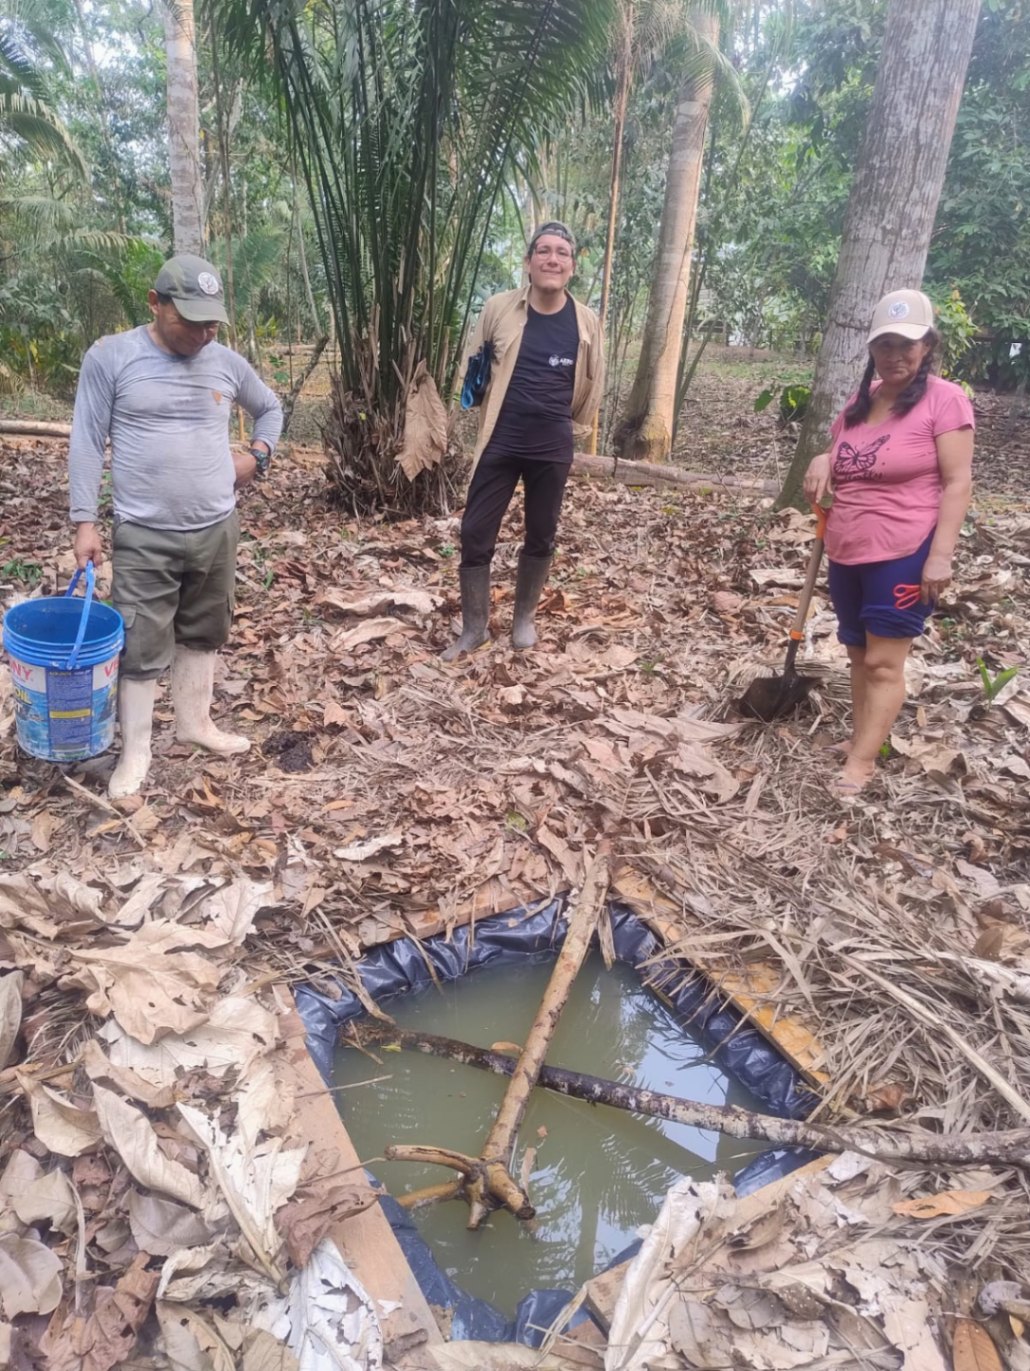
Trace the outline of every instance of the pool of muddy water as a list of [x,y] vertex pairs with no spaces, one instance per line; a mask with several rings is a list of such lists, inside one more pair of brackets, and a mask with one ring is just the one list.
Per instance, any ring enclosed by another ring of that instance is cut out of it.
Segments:
[[[533,1095],[521,1129],[512,1170],[517,1179],[529,1150],[529,1190],[538,1218],[525,1225],[497,1211],[477,1233],[466,1230],[468,1206],[455,1199],[416,1211],[416,1220],[438,1263],[465,1289],[510,1314],[524,1293],[542,1287],[575,1289],[632,1242],[640,1226],[653,1221],[666,1190],[685,1173],[702,1180],[721,1170],[732,1174],[767,1145],[572,1100],[538,1088]],[[548,1053],[548,1063],[709,1103],[761,1109],[759,1102],[711,1061],[630,968],[618,963],[608,972],[595,952],[580,972]],[[361,1159],[380,1158],[388,1143],[428,1144],[476,1154],[485,1140],[507,1080],[443,1058],[377,1049],[382,1065],[350,1047],[336,1051],[334,1098]],[[485,1047],[501,1042],[520,1044],[533,1020],[553,965],[549,963],[479,970],[451,983],[383,1001],[383,1008],[403,1027],[444,1035]],[[454,1178],[443,1168],[375,1160],[369,1167],[394,1195]],[[359,1083],[384,1074],[390,1078],[367,1086]]]

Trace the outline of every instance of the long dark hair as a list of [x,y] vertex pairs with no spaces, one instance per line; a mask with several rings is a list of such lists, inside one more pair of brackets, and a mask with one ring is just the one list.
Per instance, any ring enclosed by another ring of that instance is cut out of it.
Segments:
[[[910,383],[897,397],[890,412],[898,417],[902,417],[912,410],[924,396],[935,357],[935,353],[940,341],[940,336],[934,329],[930,329],[922,340],[929,343],[930,347],[916,375]],[[872,398],[870,387],[875,374],[875,362],[870,357],[855,399],[844,411],[844,427],[849,428],[865,422],[871,409]]]

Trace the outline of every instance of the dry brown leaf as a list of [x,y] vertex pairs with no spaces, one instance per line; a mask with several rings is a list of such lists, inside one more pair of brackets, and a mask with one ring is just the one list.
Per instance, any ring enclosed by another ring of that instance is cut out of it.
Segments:
[[492,1051],[518,1056],[522,1050],[521,1046],[513,1042],[501,1040],[491,1044],[490,1049]]
[[385,638],[398,631],[410,632],[410,626],[398,619],[390,617],[381,617],[362,621],[353,628],[342,630],[331,640],[330,647],[333,652],[347,652],[365,643]]
[[98,1080],[112,1082],[125,1094],[154,1109],[168,1108],[175,1102],[175,1092],[171,1086],[157,1086],[128,1068],[115,1065],[105,1055],[97,1039],[91,1038],[84,1044],[79,1061],[92,1081]]
[[43,1168],[37,1159],[23,1149],[17,1148],[10,1153],[0,1178],[0,1232],[11,1231],[20,1231],[11,1201],[27,1187],[43,1176]]
[[230,995],[216,1001],[207,1022],[185,1035],[170,1035],[148,1045],[120,1031],[116,1025],[106,1025],[102,1032],[108,1041],[111,1060],[117,1067],[126,1067],[156,1086],[172,1088],[181,1072],[201,1068],[216,1076],[223,1076],[231,1067],[244,1075],[256,1059],[271,1050],[279,1039],[279,1020],[253,1000]]
[[37,1137],[50,1152],[61,1156],[76,1157],[97,1147],[103,1136],[96,1114],[91,1110],[79,1109],[56,1091],[34,1080],[26,1072],[16,1072],[18,1081],[29,1100],[34,1130]]
[[447,444],[447,417],[446,410],[424,360],[418,363],[406,398],[404,436],[396,459],[409,481],[413,481],[418,474],[435,466],[443,459]]
[[584,869],[582,853],[575,852],[563,838],[552,830],[544,823],[540,823],[537,827],[535,835],[537,842],[550,853],[558,862],[566,879],[570,886],[577,886],[583,881]]
[[370,1207],[377,1200],[377,1192],[362,1181],[333,1180],[316,1176],[305,1179],[294,1195],[277,1213],[276,1226],[285,1237],[291,1261],[299,1270],[306,1266],[312,1253],[333,1224]]
[[16,928],[23,927],[43,938],[57,942],[63,931],[51,915],[49,903],[42,893],[26,875],[20,873],[0,875],[0,928]]
[[61,1261],[51,1249],[37,1240],[8,1233],[0,1235],[0,1310],[8,1321],[23,1313],[51,1314],[56,1308],[62,1295]]
[[0,1070],[7,1066],[13,1053],[22,1018],[22,997],[23,975],[22,971],[12,971],[0,980]]
[[1030,935],[1016,924],[998,921],[990,923],[979,935],[974,945],[973,952],[977,957],[1010,964],[1017,962],[1030,955]]
[[173,1201],[155,1195],[143,1194],[133,1188],[129,1196],[129,1221],[133,1238],[140,1250],[155,1256],[166,1257],[177,1251],[211,1244],[217,1236],[216,1231],[194,1211]]
[[242,1345],[242,1359],[239,1366],[239,1371],[297,1371],[299,1364],[297,1357],[280,1339],[265,1331],[252,1329],[245,1334]]
[[65,918],[82,915],[91,922],[101,922],[104,898],[103,892],[81,880],[69,871],[62,869],[53,876],[40,879],[40,888],[49,895],[49,906]]
[[899,1215],[920,1219],[930,1219],[946,1215],[958,1215],[980,1207],[992,1198],[992,1192],[988,1190],[967,1191],[963,1190],[951,1190],[910,1200],[897,1202],[892,1207],[892,1212]]
[[159,1275],[145,1271],[148,1256],[141,1252],[133,1261],[113,1288],[102,1288],[96,1291],[94,1312],[87,1318],[76,1315],[58,1329],[49,1328],[40,1349],[47,1355],[47,1371],[108,1371],[122,1364],[137,1342],[139,1332],[151,1308]]
[[195,1107],[180,1103],[177,1111],[192,1133],[207,1151],[213,1180],[222,1194],[243,1234],[266,1273],[278,1282],[281,1276],[277,1261],[281,1240],[274,1221],[275,1214],[297,1189],[305,1148],[282,1149],[279,1138],[255,1147],[249,1146],[239,1130],[226,1134],[217,1123]]
[[399,831],[372,837],[364,841],[333,849],[333,856],[341,860],[357,862],[363,861],[383,850],[404,846],[404,835]]
[[222,970],[213,960],[178,948],[204,939],[201,930],[185,930],[166,921],[156,921],[142,926],[123,947],[98,950],[77,948],[72,955],[85,966],[61,983],[66,986],[81,986],[91,992],[86,1004],[92,1013],[103,1016],[112,1012],[125,1031],[143,1043],[150,1044],[169,1033],[185,1033],[205,1022],[209,999],[221,978]]
[[196,1209],[203,1205],[205,1194],[199,1177],[180,1163],[169,1159],[160,1148],[156,1133],[144,1115],[112,1092],[94,1083],[93,1087],[98,1116],[106,1141],[120,1156],[131,1174],[141,1185],[172,1197]]
[[328,607],[359,617],[369,614],[374,614],[391,607],[410,608],[423,617],[430,615],[442,599],[423,590],[407,589],[390,589],[374,593],[355,600],[346,600],[332,592],[319,596],[315,603],[319,607]]
[[942,741],[926,739],[908,739],[892,734],[890,740],[891,747],[901,755],[906,756],[918,763],[927,774],[933,777],[944,779],[953,773],[964,774],[968,769],[967,761],[961,750],[950,747]]
[[254,918],[259,911],[274,902],[272,882],[257,882],[245,877],[240,877],[211,894],[194,908],[191,917],[199,920],[208,933],[218,935],[222,943],[204,941],[207,947],[223,945],[240,946],[252,930]]
[[715,591],[711,597],[711,607],[719,615],[734,615],[739,613],[745,603],[743,597],[735,592],[727,591]]
[[245,1075],[242,1086],[237,1091],[237,1121],[239,1130],[248,1145],[255,1146],[261,1133],[278,1134],[287,1124],[292,1114],[294,1103],[294,1073],[284,1067],[282,1059],[275,1056],[267,1056],[257,1061]]
[[32,822],[30,836],[33,845],[40,853],[46,853],[50,849],[54,832],[63,825],[64,819],[52,811],[42,810],[36,814]]
[[166,1356],[176,1371],[236,1371],[235,1360],[230,1350],[211,1324],[194,1312],[178,1304],[159,1300],[155,1306]]
[[954,1371],[1004,1371],[1000,1356],[990,1335],[982,1326],[968,1319],[961,1318],[956,1321],[953,1345],[953,1359]]
[[853,1097],[855,1105],[867,1113],[894,1112],[899,1110],[912,1093],[902,1084],[895,1082],[884,1082],[870,1086],[863,1094]]
[[66,1174],[60,1170],[54,1170],[31,1181],[11,1196],[11,1206],[20,1221],[29,1226],[45,1220],[58,1230],[66,1234],[75,1232],[77,1225],[77,1210],[74,1191]]

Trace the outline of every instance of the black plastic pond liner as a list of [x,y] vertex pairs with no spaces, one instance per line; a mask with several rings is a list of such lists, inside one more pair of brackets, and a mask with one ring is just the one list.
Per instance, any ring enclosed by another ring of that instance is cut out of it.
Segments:
[[[563,898],[545,904],[492,917],[454,931],[450,938],[406,939],[372,948],[358,964],[363,987],[375,1001],[425,988],[436,980],[451,981],[479,968],[551,959],[566,935]],[[644,983],[658,992],[675,1019],[689,1030],[722,1069],[736,1078],[776,1116],[804,1119],[818,1102],[788,1061],[699,975],[671,957],[647,966]],[[513,1323],[492,1305],[468,1295],[440,1268],[407,1211],[387,1196],[380,1204],[429,1303],[451,1311],[451,1338],[519,1342],[535,1347],[574,1292],[543,1290],[529,1292],[519,1303]],[[305,1025],[309,1050],[326,1083],[331,1084],[334,1055],[342,1025],[364,1014],[360,999],[340,981],[335,983],[336,997],[304,984],[295,988],[295,1001]],[[660,942],[639,918],[617,902],[609,906],[616,958],[637,970],[663,950]],[[801,1149],[777,1149],[761,1154],[732,1178],[737,1192],[743,1195],[789,1173],[817,1154]],[[639,1241],[618,1255],[612,1267],[635,1253]],[[586,1317],[581,1310],[573,1325]]]

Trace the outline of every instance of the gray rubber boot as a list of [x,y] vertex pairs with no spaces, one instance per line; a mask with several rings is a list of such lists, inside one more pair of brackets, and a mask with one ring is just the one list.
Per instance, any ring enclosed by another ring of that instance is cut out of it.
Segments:
[[490,600],[490,565],[459,569],[462,615],[463,624],[460,636],[441,653],[441,660],[451,662],[466,653],[472,652],[490,640],[489,624]]
[[553,557],[537,558],[519,554],[512,632],[512,640],[514,648],[522,650],[534,647],[537,641],[534,619],[540,596],[548,578]]

